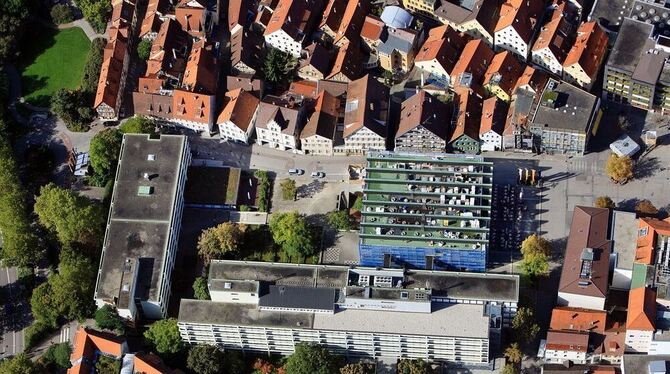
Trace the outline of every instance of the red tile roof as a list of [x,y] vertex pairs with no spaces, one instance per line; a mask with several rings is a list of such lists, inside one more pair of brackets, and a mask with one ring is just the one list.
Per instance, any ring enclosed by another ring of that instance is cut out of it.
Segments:
[[319,12],[321,5],[320,0],[280,0],[265,30],[264,35],[269,35],[279,30],[283,30],[292,38],[296,40],[300,39],[300,35],[307,35],[309,32],[308,28],[310,25],[311,17],[313,17],[312,12]]
[[508,51],[502,51],[494,56],[492,61],[487,70],[484,77],[483,86],[493,82],[494,78],[498,80],[497,86],[498,86],[509,95],[511,96],[522,74],[524,67],[514,55]]
[[[666,236],[670,236],[670,217],[663,220],[648,218],[641,218],[637,221],[639,225],[638,230],[637,247],[636,251],[635,262],[649,265],[653,265],[657,237],[657,233]],[[643,235],[640,234],[646,230],[647,234]]]
[[107,355],[119,358],[125,353],[123,349],[127,349],[125,339],[112,334],[88,329],[82,326],[75,334],[73,349],[70,359],[73,365],[67,372],[69,374],[83,374],[91,371],[95,353],[98,351]]
[[596,21],[583,23],[577,31],[578,36],[575,42],[562,66],[567,67],[572,65],[578,63],[584,71],[589,77],[594,78],[601,66],[605,56],[608,43],[608,38],[606,34]]
[[466,88],[458,88],[454,91],[456,95],[454,101],[458,106],[458,113],[456,119],[456,125],[451,135],[449,142],[450,143],[456,140],[463,135],[466,135],[472,139],[479,140],[479,129],[483,102],[481,96]]
[[[491,63],[495,55],[492,49],[485,44],[481,39],[474,39],[467,43],[451,73],[452,79],[458,79],[459,74],[466,72],[471,73],[473,78],[471,82],[475,85],[479,85],[481,84],[488,67]],[[459,84],[456,80],[455,85]]]
[[588,352],[589,333],[585,332],[550,331],[547,334],[546,349],[551,350],[571,351],[580,352]]
[[548,47],[555,57],[561,63],[565,60],[573,44],[573,32],[572,25],[568,19],[571,15],[567,11],[567,2],[561,2],[553,11],[550,20],[544,24],[532,48],[532,51],[538,51]]
[[457,32],[447,25],[430,29],[429,35],[415,57],[415,62],[429,61],[435,59],[449,75],[456,64],[467,40],[467,38]]
[[656,293],[653,289],[645,287],[642,287],[630,290],[629,295],[628,308],[626,326],[626,330],[633,330],[654,331],[657,311],[656,306]]
[[318,135],[327,139],[333,140],[339,115],[340,103],[340,99],[333,96],[326,91],[322,91],[318,96],[315,105],[314,112],[301,132],[300,138],[304,139],[311,136]]
[[546,85],[548,81],[549,77],[547,73],[540,69],[536,69],[528,65],[525,69],[523,73],[519,78],[514,89],[514,93],[520,88],[529,88],[538,93],[542,91]]
[[260,100],[251,94],[242,90],[241,87],[232,91],[227,92],[225,96],[225,105],[218,117],[217,124],[219,124],[230,121],[243,131],[247,131],[252,124],[251,122],[260,102]]
[[421,91],[402,102],[400,116],[401,116],[396,135],[396,139],[419,126],[423,126],[424,128],[443,140],[447,140],[449,130],[450,114],[449,107],[445,104],[422,89]]
[[482,108],[481,124],[480,125],[479,134],[482,135],[491,130],[500,135],[502,135],[505,127],[505,124],[509,107],[495,96],[493,96],[484,100]]
[[104,103],[108,105],[112,108],[116,108],[117,101],[119,94],[127,45],[128,29],[125,27],[120,28],[112,27],[109,30],[110,38],[103,52],[103,62],[101,68],[96,95],[93,107],[95,108]]
[[191,91],[199,93],[212,94],[216,93],[218,74],[218,67],[214,56],[209,46],[205,47],[200,43],[194,43],[188,59],[182,82],[182,86]]
[[175,10],[175,17],[182,27],[183,30],[194,36],[204,36],[205,32],[205,16],[207,11],[206,6],[206,2],[203,0],[182,0],[177,6]]
[[502,5],[500,12],[500,16],[495,27],[495,33],[511,25],[526,43],[530,43],[531,38],[537,23],[542,16],[544,11],[544,1],[536,0],[506,0]]
[[551,318],[550,327],[551,330],[572,330],[576,331],[604,333],[606,325],[607,312],[603,311],[580,308],[558,306],[553,309]]
[[215,96],[212,95],[200,94],[188,91],[180,90],[174,90],[173,99],[173,118],[180,120],[189,121],[198,123],[209,124],[213,123],[214,115]]
[[384,22],[378,17],[372,15],[368,15],[365,19],[360,33],[361,37],[366,38],[372,40],[380,40],[381,37],[385,28]]
[[334,79],[338,74],[342,74],[350,81],[360,78],[363,74],[363,71],[361,63],[362,59],[362,54],[358,45],[358,43],[352,43],[348,42],[339,47],[339,48],[330,72],[326,78],[329,79]]

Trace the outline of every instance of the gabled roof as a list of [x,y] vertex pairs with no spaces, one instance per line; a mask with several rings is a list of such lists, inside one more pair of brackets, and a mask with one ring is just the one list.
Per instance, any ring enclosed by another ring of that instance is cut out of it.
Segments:
[[273,121],[279,125],[283,134],[294,135],[298,127],[299,111],[294,108],[289,108],[287,104],[281,100],[273,100],[273,98],[267,97],[260,103],[256,121],[256,127],[266,129],[269,123]]
[[489,47],[480,39],[473,39],[466,44],[456,64],[452,70],[451,75],[455,80],[454,85],[458,85],[458,76],[463,73],[468,73],[472,74],[472,83],[477,85],[481,84],[488,67],[491,63],[495,54],[493,50]]
[[216,92],[218,72],[218,67],[210,47],[206,47],[200,43],[194,43],[193,47],[188,59],[182,82],[182,86],[191,91],[198,93],[213,94]]
[[[635,258],[635,262],[650,265],[654,264],[654,255],[656,250],[657,240],[657,235],[670,236],[670,218],[666,218],[665,220],[661,220],[650,218],[640,218],[639,220],[637,246]],[[643,236],[642,234],[646,232]]]
[[340,100],[323,90],[318,96],[315,105],[314,112],[300,134],[300,138],[303,139],[316,135],[333,140],[338,120],[340,104]]
[[553,309],[549,328],[552,330],[569,330],[587,332],[605,333],[607,314],[606,311],[560,306],[558,306]]
[[248,19],[248,13],[252,4],[252,0],[229,0],[227,16],[228,16],[228,28],[230,32],[238,26],[239,26],[243,29],[246,27]]
[[447,73],[451,73],[459,58],[461,52],[465,46],[466,40],[448,25],[444,25],[430,30],[429,35],[419,50],[415,57],[415,62],[429,61],[436,59],[437,61]]
[[205,0],[182,0],[177,6],[175,10],[175,18],[181,25],[183,30],[192,35],[200,36],[205,33],[205,14],[207,9]]
[[127,46],[127,41],[128,31],[127,27],[111,27],[109,31],[110,37],[108,42],[103,52],[103,61],[100,72],[96,94],[93,107],[95,108],[104,103],[108,105],[112,108],[116,108],[117,100],[119,96],[120,85],[123,71],[123,67]]
[[82,374],[90,372],[97,352],[114,357],[119,358],[124,354],[125,339],[116,335],[90,329],[80,326],[75,335],[72,353],[70,359],[73,365],[67,372],[69,374]]
[[655,324],[657,311],[656,306],[656,291],[650,288],[645,287],[641,287],[630,290],[629,295],[628,308],[626,326],[626,330],[632,330],[655,331]]
[[360,35],[364,38],[372,40],[381,40],[383,34],[385,30],[385,25],[383,21],[379,18],[373,15],[367,15],[365,18]]
[[320,28],[327,27],[336,32],[339,28],[342,22],[344,15],[348,2],[347,0],[328,0],[325,9],[323,13],[322,19],[319,25]]
[[115,26],[127,25],[131,23],[134,17],[135,7],[134,3],[127,1],[120,1],[113,6],[112,9],[111,23]]
[[135,114],[168,119],[172,118],[172,113],[173,97],[165,95],[154,94],[141,92],[133,92],[133,105]]
[[571,351],[580,352],[588,352],[589,333],[585,332],[550,331],[549,331],[547,334],[546,349],[551,350]]
[[307,66],[310,66],[319,72],[325,77],[330,71],[332,55],[330,51],[318,43],[313,43],[305,48],[307,55],[308,56],[300,61],[301,69]]
[[367,128],[382,137],[386,138],[388,134],[387,122],[387,118],[389,106],[389,89],[374,78],[369,75],[365,76],[349,83],[347,91],[344,122],[344,128],[343,137],[346,138],[355,133],[363,127]]
[[493,131],[497,134],[502,136],[505,126],[509,107],[495,96],[483,100],[481,122],[478,134],[482,135],[489,131]]
[[479,131],[482,108],[482,98],[471,90],[464,88],[457,88],[455,92],[456,94],[454,101],[458,107],[458,112],[455,119],[456,119],[455,127],[451,135],[449,142],[450,143],[465,135],[475,140],[479,140]]
[[558,61],[562,64],[569,52],[572,46],[573,38],[573,26],[568,18],[571,17],[570,12],[567,11],[567,2],[562,2],[553,10],[551,18],[548,22],[543,25],[537,39],[532,47],[532,51],[538,51],[548,47]]
[[338,43],[345,36],[351,41],[357,40],[360,34],[367,14],[369,9],[369,1],[348,0],[338,28],[334,29],[336,32],[334,43]]
[[175,58],[176,52],[185,50],[188,45],[188,35],[183,32],[178,22],[172,19],[168,18],[161,25],[156,37],[153,41],[147,65],[146,74],[148,76],[157,74],[161,72],[179,70],[184,68],[183,63],[177,64],[176,61],[179,57]]
[[408,132],[420,126],[421,126],[443,140],[447,140],[449,128],[450,115],[448,106],[425,91],[421,91],[402,102],[400,115],[401,117],[396,135],[396,139],[402,136]]
[[321,11],[321,0],[280,0],[276,8],[272,14],[271,18],[265,30],[264,35],[269,35],[279,30],[282,30],[295,40],[302,40],[303,36],[309,33],[308,27],[310,22],[310,18],[314,16],[312,13]]
[[182,371],[177,369],[171,369],[162,361],[160,357],[152,353],[147,353],[139,352],[134,354],[133,361],[133,372],[137,373],[148,374],[173,374],[182,373]]
[[514,55],[514,54],[508,51],[502,51],[494,56],[492,61],[485,73],[483,85],[492,84],[490,85],[498,86],[509,95],[512,95],[514,89],[523,71],[523,66]]
[[360,78],[363,72],[361,61],[362,61],[362,54],[357,43],[348,42],[339,47],[335,60],[329,74],[325,77],[328,79],[333,79],[336,75],[341,74],[348,78],[350,80],[354,80]]
[[522,75],[519,78],[514,88],[514,93],[516,93],[519,88],[530,89],[535,93],[539,93],[543,90],[547,83],[549,79],[549,77],[547,73],[540,69],[536,69],[529,65],[527,65],[524,70]]
[[594,77],[597,73],[604,58],[608,44],[608,38],[606,34],[596,21],[583,23],[577,31],[578,36],[575,43],[564,61],[563,66],[567,67],[578,63],[580,66],[589,77]]
[[213,95],[202,94],[176,89],[173,95],[173,118],[182,120],[208,124],[213,123],[214,117],[215,96]]
[[[559,292],[602,298],[607,295],[608,285],[610,249],[611,242],[607,238],[609,219],[609,209],[576,206],[573,213],[571,227],[566,247],[559,287]],[[586,276],[581,275],[583,270],[589,268]],[[582,260],[586,257],[592,258],[592,260]],[[590,261],[590,266],[584,262]]]
[[536,26],[543,14],[545,5],[543,0],[506,0],[501,7],[499,19],[495,27],[495,32],[501,31],[509,26],[513,27],[526,44],[530,43],[532,37]]
[[469,1],[449,0],[442,0],[441,5],[435,11],[435,15],[456,25],[460,25],[475,20],[488,32],[492,35],[494,31],[499,14],[502,0],[473,0]]
[[234,67],[241,63],[257,71],[261,65],[263,60],[262,53],[262,47],[264,42],[262,36],[253,29],[240,29],[232,34],[230,38],[231,47],[230,48],[230,52],[231,66]]
[[245,92],[255,93],[256,96],[260,96],[260,94],[263,89],[263,80],[251,77],[235,76],[226,76],[226,87],[228,91],[231,91],[238,88],[242,88]]
[[260,102],[260,100],[251,94],[239,88],[228,92],[225,95],[225,102],[222,110],[217,119],[217,124],[220,124],[229,121],[231,122],[241,130],[246,132],[252,124],[251,122]]

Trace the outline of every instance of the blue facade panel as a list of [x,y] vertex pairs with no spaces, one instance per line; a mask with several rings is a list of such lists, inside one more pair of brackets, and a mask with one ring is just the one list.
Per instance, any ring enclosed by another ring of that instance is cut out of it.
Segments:
[[383,266],[383,259],[385,254],[390,254],[393,258],[393,265],[398,266],[408,265],[406,267],[424,269],[426,265],[426,256],[434,256],[433,267],[436,270],[462,270],[482,272],[485,271],[486,261],[486,251],[480,250],[466,250],[458,249],[402,247],[365,244],[360,244],[359,248],[360,262],[360,266],[379,267]]

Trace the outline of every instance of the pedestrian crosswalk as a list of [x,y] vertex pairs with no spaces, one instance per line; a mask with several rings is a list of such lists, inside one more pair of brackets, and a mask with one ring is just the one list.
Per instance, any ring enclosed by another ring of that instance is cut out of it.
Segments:
[[602,173],[603,166],[596,162],[582,158],[574,158],[567,161],[567,171],[573,173],[594,174],[598,174]]
[[68,324],[64,326],[63,326],[60,331],[60,337],[59,341],[60,343],[69,342],[70,340],[70,325]]

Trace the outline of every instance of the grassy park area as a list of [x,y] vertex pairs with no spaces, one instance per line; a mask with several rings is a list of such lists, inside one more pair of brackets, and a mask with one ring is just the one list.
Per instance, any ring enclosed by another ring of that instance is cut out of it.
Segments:
[[87,54],[90,46],[90,42],[84,32],[78,27],[60,30],[40,26],[35,22],[35,28],[28,31],[28,35],[24,39],[20,64],[21,74],[22,93],[25,99],[34,105],[43,106],[48,106],[51,95],[61,88],[75,89],[80,86]]

